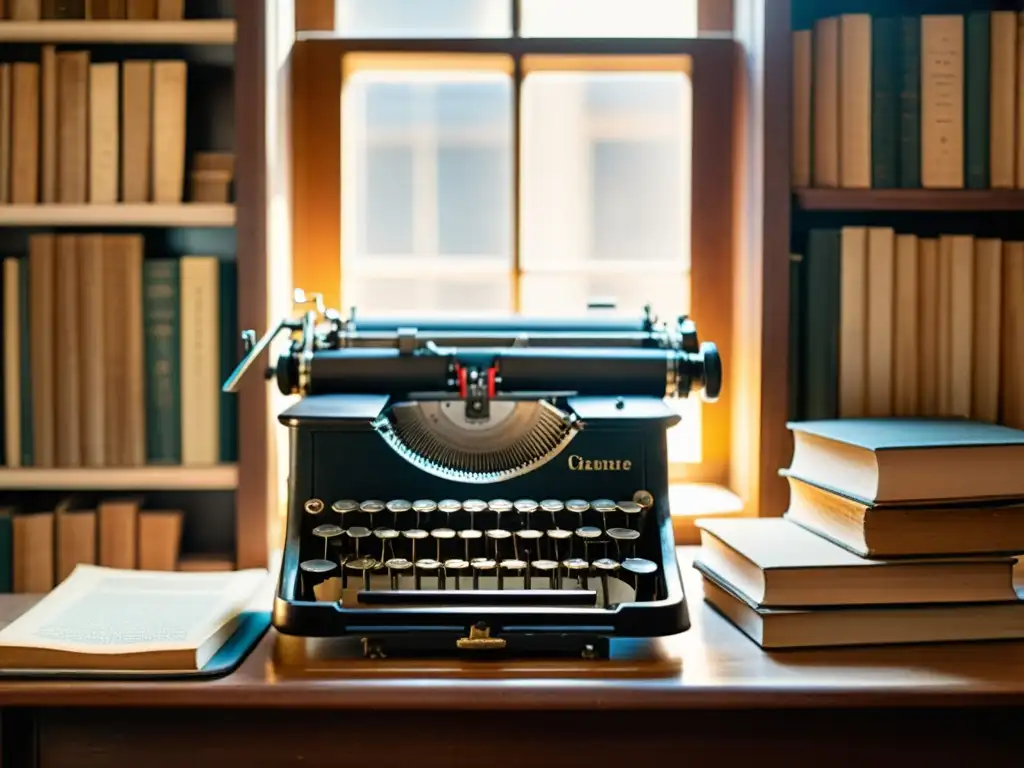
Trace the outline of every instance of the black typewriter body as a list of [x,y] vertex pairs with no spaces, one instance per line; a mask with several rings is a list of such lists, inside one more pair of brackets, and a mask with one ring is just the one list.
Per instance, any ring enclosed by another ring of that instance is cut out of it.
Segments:
[[[607,656],[610,639],[669,636],[689,629],[688,611],[674,545],[668,498],[667,430],[681,419],[665,400],[665,342],[644,345],[651,318],[625,326],[528,323],[533,349],[516,323],[406,327],[390,322],[361,326],[362,346],[337,341],[337,322],[322,326],[312,355],[305,333],[269,372],[283,391],[293,391],[302,379],[301,398],[278,417],[290,432],[287,529],[272,623],[280,633],[309,637],[358,636],[368,657],[414,654]],[[699,357],[686,351],[694,368],[674,371],[684,390],[705,385],[704,360],[713,377],[709,389],[716,395],[720,374],[713,348],[705,344]],[[549,328],[551,345],[536,342],[542,326]],[[457,334],[459,347],[440,346]]]

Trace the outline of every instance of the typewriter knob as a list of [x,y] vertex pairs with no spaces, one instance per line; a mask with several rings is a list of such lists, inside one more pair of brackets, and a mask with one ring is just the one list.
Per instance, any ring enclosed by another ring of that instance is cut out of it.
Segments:
[[704,366],[704,384],[703,399],[707,402],[715,402],[720,394],[722,383],[722,366],[717,347],[713,342],[705,342],[700,345]]

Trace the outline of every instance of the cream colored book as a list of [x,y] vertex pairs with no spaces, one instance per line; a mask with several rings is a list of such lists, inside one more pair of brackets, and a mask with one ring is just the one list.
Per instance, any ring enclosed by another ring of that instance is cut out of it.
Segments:
[[999,416],[1000,346],[1001,326],[1002,262],[1002,240],[990,238],[979,238],[975,243],[973,348],[972,410],[971,417],[977,420],[995,423]]
[[866,189],[871,187],[871,140],[872,81],[871,62],[872,40],[872,23],[870,14],[846,14],[840,17],[839,117],[840,173],[840,187]]
[[933,416],[938,414],[939,395],[938,380],[939,298],[939,242],[933,238],[921,238],[918,244],[919,252],[918,275],[918,319],[919,337],[918,360],[918,412],[914,415]]
[[10,468],[21,467],[22,451],[21,394],[21,315],[22,305],[20,271],[26,267],[18,258],[3,259],[3,323],[2,328],[3,346],[4,445],[6,464]]
[[112,204],[118,202],[119,162],[120,157],[119,124],[119,89],[120,69],[118,63],[98,63],[90,65],[89,88],[89,203]]
[[950,345],[948,374],[950,378],[949,393],[950,410],[948,415],[969,418],[972,410],[972,395],[974,352],[973,345],[975,261],[974,237],[961,235],[951,237],[949,341]]
[[219,409],[220,395],[218,338],[208,330],[217,327],[219,320],[219,266],[216,258],[211,256],[184,256],[180,262],[181,398],[182,413],[190,415],[182,423],[182,463],[187,466],[212,465],[219,461]]
[[921,102],[922,160],[922,187],[937,189],[964,188],[964,18],[960,15],[926,15],[922,17]]
[[1016,168],[1017,160],[1015,156],[1016,140],[1017,81],[1018,71],[1017,32],[1018,22],[1017,13],[1010,11],[992,11],[991,16],[990,91],[990,183],[993,188],[1014,188],[1016,181]]
[[152,168],[153,202],[169,204],[182,203],[184,195],[187,96],[187,64],[183,61],[155,61],[153,68],[153,115]]
[[920,344],[919,271],[918,238],[914,235],[902,234],[896,236],[895,295],[899,297],[894,303],[893,380],[893,416],[919,416],[919,348]]
[[867,416],[892,416],[892,399],[894,316],[895,234],[892,228],[872,227],[868,234],[867,306],[866,349],[867,377]]
[[814,117],[813,136],[813,182],[815,187],[835,188],[839,186],[840,175],[839,136],[839,18],[825,18],[815,22],[814,34],[813,113]]
[[237,629],[242,614],[259,599],[268,586],[266,570],[256,569],[223,573],[192,573],[121,570],[81,564],[66,579],[29,610],[0,631],[0,668],[17,669],[188,671],[201,670]]

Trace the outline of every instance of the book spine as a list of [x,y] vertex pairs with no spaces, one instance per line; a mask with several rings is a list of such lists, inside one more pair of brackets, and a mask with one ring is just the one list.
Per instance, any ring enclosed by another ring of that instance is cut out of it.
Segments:
[[806,269],[807,284],[816,288],[808,293],[805,344],[807,365],[805,369],[805,419],[825,419],[836,418],[838,413],[838,375],[840,283],[840,232],[833,230],[812,230],[809,234]]
[[986,10],[969,13],[966,20],[965,43],[965,171],[966,187],[973,189],[986,189],[990,186],[989,163],[990,129],[990,64],[991,48],[990,15]]
[[13,592],[13,537],[12,518],[9,512],[4,512],[0,517],[0,593],[7,594]]
[[[228,379],[240,360],[238,311],[237,300],[237,263],[230,260],[219,261],[220,321],[221,342],[220,347],[220,382]],[[221,393],[220,398],[220,461],[226,463],[232,463],[238,461],[238,395]]]
[[23,260],[19,272],[19,333],[20,383],[21,467],[34,467],[35,459],[34,420],[34,394],[32,384],[32,358],[35,353],[31,348],[31,307],[30,266],[27,260]]
[[148,462],[158,464],[181,464],[180,346],[179,289],[179,263],[173,259],[145,260],[143,267],[143,280],[145,324],[146,408],[146,453]]
[[912,16],[902,17],[900,92],[900,188],[919,188],[921,184],[921,126],[920,103],[920,77],[921,37],[920,18]]
[[898,18],[879,17],[872,20],[872,108],[871,112],[872,126],[871,152],[872,156],[872,188],[896,188],[899,184],[900,105],[899,84],[899,60],[900,26]]

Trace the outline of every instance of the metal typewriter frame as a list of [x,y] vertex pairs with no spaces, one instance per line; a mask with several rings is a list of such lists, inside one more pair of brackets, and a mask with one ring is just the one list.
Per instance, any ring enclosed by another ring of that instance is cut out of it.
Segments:
[[[318,296],[311,299],[315,307],[296,320],[284,319],[257,343],[251,331],[242,335],[248,352],[223,389],[236,392],[241,377],[280,332],[289,331],[291,346],[266,373],[283,393],[304,395],[297,405],[279,417],[291,429],[291,463],[286,541],[273,612],[273,625],[283,634],[311,637],[360,636],[368,656],[383,656],[398,652],[506,650],[517,655],[565,653],[596,659],[607,656],[611,637],[640,638],[674,635],[690,627],[668,504],[668,462],[663,433],[657,456],[644,456],[643,489],[654,498],[636,547],[647,555],[658,554],[654,599],[601,606],[469,604],[433,606],[349,607],[339,603],[301,599],[299,565],[306,512],[302,501],[314,497],[313,469],[295,458],[311,454],[314,434],[374,429],[372,419],[333,418],[330,414],[309,420],[302,416],[331,400],[321,385],[328,379],[341,388],[338,396],[359,400],[365,381],[350,385],[343,373],[317,366],[318,354],[328,362],[345,358],[347,349],[393,347],[400,361],[414,354],[443,355],[437,339],[450,341],[470,336],[477,342],[510,349],[565,345],[565,338],[613,357],[616,346],[655,350],[647,358],[663,360],[665,391],[678,394],[701,390],[705,400],[716,400],[721,384],[721,365],[713,343],[698,345],[695,326],[684,316],[673,325],[658,322],[646,309],[637,330],[600,332],[588,345],[585,332],[558,321],[548,321],[549,330],[517,331],[515,319],[481,334],[467,328],[431,328],[429,323],[414,329],[368,326],[325,309]],[[489,391],[477,390],[449,367],[438,387],[458,394],[469,409],[474,397],[496,400],[493,375]],[[649,362],[642,375],[621,385],[635,390],[615,399],[618,407],[629,400],[654,400]],[[490,486],[467,486],[460,498],[510,495],[499,481]],[[570,391],[550,394],[566,403],[613,399]],[[391,382],[369,381],[381,403],[393,394]],[[527,351],[524,357],[552,361],[541,352]],[[599,387],[607,389],[616,385],[605,380]],[[634,367],[628,354],[621,364]],[[526,399],[522,393],[504,397]]]

